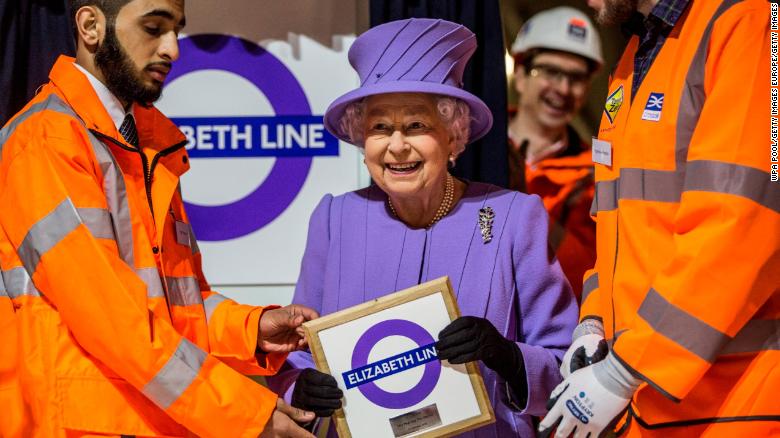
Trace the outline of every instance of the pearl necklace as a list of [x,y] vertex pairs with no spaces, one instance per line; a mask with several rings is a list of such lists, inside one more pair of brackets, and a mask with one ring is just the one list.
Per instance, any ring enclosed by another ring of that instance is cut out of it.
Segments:
[[[450,209],[451,209],[454,196],[454,179],[451,174],[447,173],[447,177],[445,185],[445,190],[444,197],[432,220],[429,222],[425,228],[429,228],[449,213]],[[388,198],[388,205],[391,211],[396,218],[400,218],[399,217],[389,197]]]

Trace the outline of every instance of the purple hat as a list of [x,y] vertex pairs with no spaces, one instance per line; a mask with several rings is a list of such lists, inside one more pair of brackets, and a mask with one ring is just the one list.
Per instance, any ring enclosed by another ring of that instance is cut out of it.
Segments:
[[460,99],[470,107],[471,121],[469,143],[485,135],[492,125],[492,114],[484,102],[472,94],[462,89],[462,75],[467,62],[477,47],[475,35],[464,26],[440,19],[416,19],[412,18],[390,22],[371,28],[356,39],[348,53],[350,63],[359,75],[361,82],[360,87],[341,96],[330,105],[324,114],[324,123],[329,132],[343,141],[352,142],[348,134],[340,131],[340,122],[347,106],[368,96],[387,93],[427,93],[448,96]]

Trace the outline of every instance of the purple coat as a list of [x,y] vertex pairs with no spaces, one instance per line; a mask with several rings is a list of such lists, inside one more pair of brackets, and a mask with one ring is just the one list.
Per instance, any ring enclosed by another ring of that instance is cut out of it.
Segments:
[[[449,276],[462,314],[488,318],[503,335],[517,343],[522,352],[527,373],[528,405],[522,412],[512,408],[507,399],[507,385],[496,373],[480,364],[486,387],[497,417],[496,423],[464,434],[478,437],[534,436],[531,416],[543,416],[548,395],[561,380],[558,362],[567,348],[578,317],[576,301],[556,260],[550,260],[547,241],[548,216],[538,196],[505,190],[487,184],[471,182],[454,210],[430,229],[412,229],[390,215],[386,202],[387,195],[375,186],[336,197],[325,195],[311,217],[307,244],[293,302],[310,306],[324,315],[445,275]],[[288,359],[289,368],[268,380],[269,386],[288,399],[299,368],[314,367],[310,354],[296,351]],[[495,211],[492,242],[484,244],[478,224],[478,211],[486,205]]]

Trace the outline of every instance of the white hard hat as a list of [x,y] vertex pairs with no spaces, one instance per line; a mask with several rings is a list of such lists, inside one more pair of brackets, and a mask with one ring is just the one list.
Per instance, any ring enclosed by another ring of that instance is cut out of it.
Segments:
[[603,63],[600,38],[590,19],[582,12],[572,7],[558,7],[537,13],[522,26],[511,48],[511,55],[516,56],[532,49],[551,49],[576,54],[593,61],[600,67]]

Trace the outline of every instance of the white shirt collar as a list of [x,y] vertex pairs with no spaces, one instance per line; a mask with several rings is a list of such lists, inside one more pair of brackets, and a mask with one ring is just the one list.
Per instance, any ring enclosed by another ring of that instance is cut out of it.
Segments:
[[74,64],[80,71],[84,73],[98,96],[102,104],[108,113],[118,130],[128,113],[132,115],[132,105],[129,112],[125,112],[124,108],[118,98],[100,81],[93,75],[83,67],[76,63]]

